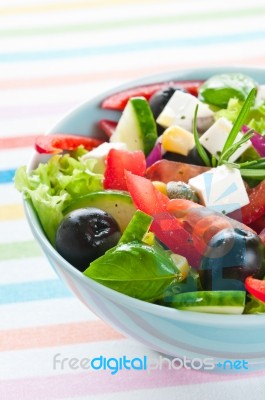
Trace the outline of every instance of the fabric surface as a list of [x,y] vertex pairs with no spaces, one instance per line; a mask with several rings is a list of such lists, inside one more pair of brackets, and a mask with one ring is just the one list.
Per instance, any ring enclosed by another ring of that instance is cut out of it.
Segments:
[[159,357],[155,352],[117,332],[82,305],[68,290],[55,274],[32,236],[24,215],[21,196],[14,188],[12,181],[16,167],[26,164],[31,154],[35,136],[43,133],[71,108],[106,89],[144,75],[185,68],[228,65],[265,66],[265,0],[241,0],[216,2],[208,0],[165,1],[139,0],[8,0],[0,0],[0,7],[0,387],[0,400],[86,399],[91,398],[108,400],[139,399],[237,399],[243,396],[249,399],[264,399],[265,371],[255,373],[231,375],[203,373],[199,371],[183,369],[175,371],[164,368],[158,371],[122,371],[114,375],[107,371],[90,371],[72,368],[66,363],[60,367],[54,361],[56,354],[59,358],[112,357]]

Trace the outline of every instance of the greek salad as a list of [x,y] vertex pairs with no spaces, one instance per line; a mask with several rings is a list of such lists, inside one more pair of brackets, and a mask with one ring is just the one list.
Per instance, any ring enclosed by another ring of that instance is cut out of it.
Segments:
[[15,186],[32,204],[47,238],[63,258],[89,278],[114,290],[141,300],[180,310],[227,314],[242,314],[265,313],[265,85],[241,73],[228,73],[213,76],[204,81],[172,81],[131,88],[109,96],[99,107],[120,111],[119,121],[98,120],[98,129],[106,134],[105,142],[96,138],[60,134],[39,136],[34,146],[38,152],[49,155],[47,163],[40,163],[36,169],[28,172],[25,166],[16,169]]

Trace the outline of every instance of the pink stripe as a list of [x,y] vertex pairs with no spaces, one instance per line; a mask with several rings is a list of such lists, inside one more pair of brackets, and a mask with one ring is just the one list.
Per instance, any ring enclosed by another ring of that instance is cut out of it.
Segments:
[[60,114],[64,113],[68,111],[77,104],[74,102],[66,102],[68,103],[52,104],[53,103],[45,104],[38,104],[23,106],[24,105],[18,106],[20,105],[14,106],[4,106],[0,107],[0,119],[9,119],[14,117],[19,118],[25,118],[50,114],[51,115],[56,114]]
[[45,399],[66,398],[90,395],[95,395],[125,391],[168,387],[173,386],[203,384],[222,381],[234,381],[254,377],[265,376],[265,371],[243,374],[218,374],[187,370],[170,370],[166,368],[162,370],[156,370],[150,371],[150,375],[147,371],[121,371],[114,375],[107,371],[87,372],[54,376],[23,379],[0,381],[0,398],[11,400],[29,400],[36,399],[41,400]]

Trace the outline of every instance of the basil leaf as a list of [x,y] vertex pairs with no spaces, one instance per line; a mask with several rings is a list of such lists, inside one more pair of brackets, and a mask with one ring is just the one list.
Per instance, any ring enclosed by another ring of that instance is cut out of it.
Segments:
[[170,256],[171,252],[164,250],[160,246],[154,247],[138,242],[132,242],[125,244],[121,244],[109,250],[101,257],[92,262],[84,273],[88,277],[116,291],[141,300],[147,300],[151,299],[154,301],[161,297],[167,287],[173,282],[179,280],[180,272]]
[[217,106],[221,108],[227,107],[228,103],[231,98],[238,98],[241,102],[245,100],[252,89],[257,87],[257,83],[250,77],[243,74],[237,73],[228,73],[226,74],[214,75],[203,83],[199,90],[199,99],[204,102]]

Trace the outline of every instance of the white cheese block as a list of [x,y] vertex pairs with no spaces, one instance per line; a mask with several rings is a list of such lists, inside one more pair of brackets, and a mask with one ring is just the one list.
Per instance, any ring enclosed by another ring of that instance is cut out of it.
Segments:
[[96,164],[94,170],[94,172],[99,173],[104,173],[105,169],[105,161],[108,154],[111,149],[126,150],[127,150],[127,147],[125,143],[121,142],[110,143],[108,142],[104,142],[97,147],[93,149],[87,153],[83,156],[82,155],[82,159],[94,159],[96,160]]
[[[206,150],[210,153],[218,160],[221,152],[229,134],[232,128],[232,123],[222,116],[221,118],[216,121],[200,138],[200,142]],[[251,145],[251,141],[249,140],[243,144],[233,153],[229,159],[230,163],[236,161]],[[237,137],[236,142],[242,139],[243,135],[240,131]]]
[[247,192],[239,170],[224,165],[212,169],[189,180],[189,185],[196,191],[202,202],[205,206],[221,213],[229,213],[238,209],[248,204],[249,200]]
[[213,120],[213,112],[209,109],[208,105],[201,102],[194,96],[188,93],[186,93],[177,90],[170,99],[156,120],[158,124],[165,128],[173,125],[177,125],[184,128],[190,132],[192,132],[192,127],[195,110],[197,104],[199,105],[197,119],[202,118],[204,119],[204,121],[208,119],[208,123],[212,124]]

